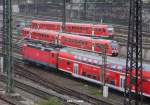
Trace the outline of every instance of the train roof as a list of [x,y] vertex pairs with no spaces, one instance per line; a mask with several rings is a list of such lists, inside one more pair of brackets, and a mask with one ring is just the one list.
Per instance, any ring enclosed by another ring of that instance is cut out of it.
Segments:
[[28,44],[24,44],[24,46],[28,46],[34,48],[45,50],[50,51],[59,50],[56,46],[52,45],[50,46],[52,47],[44,46],[41,44],[32,44],[34,43],[30,44],[32,43],[26,43]]
[[59,32],[50,30],[40,29],[34,29],[27,27],[23,28],[22,30],[28,31],[41,33],[50,34],[50,33],[53,34],[51,33],[58,34],[58,33]]
[[[82,57],[84,61],[84,58],[86,58],[98,61],[100,61],[97,63],[102,64],[102,58],[101,54],[97,54],[95,53],[89,52],[78,50],[71,48],[69,48],[67,47],[62,49],[59,51],[64,52],[68,52],[66,53],[74,54],[76,59],[82,60],[81,59]],[[127,66],[124,64],[126,64],[126,60],[122,58],[118,57],[115,57],[107,56],[107,64],[111,64],[109,63],[113,64],[117,64],[119,66],[123,66],[121,67],[120,68]],[[144,71],[149,71],[150,73],[150,64],[144,63],[143,62],[143,66],[144,70],[143,68]]]
[[44,23],[42,22],[47,23],[59,24],[63,24],[61,22],[53,21],[47,21],[43,20],[45,21],[41,20],[32,20],[32,22]]
[[[98,27],[105,27],[106,28],[110,26],[111,25],[103,24],[97,24],[83,23],[76,23],[72,22],[68,22],[65,24],[69,26],[69,25],[73,26],[71,25],[77,26],[88,27],[86,26],[91,27],[91,26]],[[43,23],[49,23],[58,24],[62,24],[62,22],[54,21],[49,21],[43,20],[45,21],[41,20],[32,20],[33,24],[35,22],[41,23],[45,22]]]
[[86,27],[88,26],[91,27],[92,25],[93,24],[81,23],[72,23],[70,22],[65,24],[69,26],[69,25],[73,26],[72,25],[77,26],[81,26],[84,27],[82,26]]

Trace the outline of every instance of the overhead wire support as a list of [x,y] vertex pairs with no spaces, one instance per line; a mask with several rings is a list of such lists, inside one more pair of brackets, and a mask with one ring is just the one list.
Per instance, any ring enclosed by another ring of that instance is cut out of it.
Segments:
[[[143,97],[142,84],[143,79],[142,74],[142,0],[130,0],[130,9],[129,26],[128,36],[127,51],[126,69],[125,90],[125,100],[124,105],[142,105],[143,101],[142,95]],[[135,90],[134,92],[132,91]]]
[[63,0],[63,8],[62,21],[62,32],[65,32],[65,28],[66,20],[66,0]]
[[3,47],[4,63],[4,72],[8,73],[7,74],[6,87],[6,92],[9,93],[13,92],[13,68],[12,53],[12,46],[13,48],[12,43],[12,4],[11,6],[12,2],[11,0],[3,0]]
[[87,0],[84,0],[84,20],[86,20],[86,16],[87,4]]

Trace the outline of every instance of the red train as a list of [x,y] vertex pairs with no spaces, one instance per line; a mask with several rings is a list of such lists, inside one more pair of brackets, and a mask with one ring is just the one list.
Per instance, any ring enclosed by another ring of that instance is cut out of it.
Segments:
[[29,39],[35,40],[48,42],[49,43],[56,44],[64,46],[67,46],[80,49],[85,50],[86,50],[99,53],[103,51],[102,50],[101,46],[103,45],[107,45],[107,55],[117,56],[118,54],[118,52],[119,46],[117,42],[112,40],[98,39],[93,39],[90,37],[81,36],[71,35],[73,34],[60,33],[55,31],[43,30],[27,28],[22,29],[22,32],[21,32],[24,38]]
[[[61,71],[63,71],[67,73],[69,73],[73,76],[77,78],[79,78],[98,84],[102,84],[101,78],[103,74],[101,74],[105,71],[102,71],[101,67],[102,61],[101,57],[97,54],[89,52],[82,51],[69,48],[62,48],[58,50],[59,49],[52,48],[48,48],[31,44],[25,44],[22,51],[23,57],[25,61],[35,62],[36,63],[45,65],[45,66],[57,68]],[[106,81],[106,85],[110,87],[111,88],[121,91],[124,91],[125,73],[125,61],[117,58],[108,57],[107,60],[107,64]],[[148,97],[150,97],[150,66],[145,64],[143,64],[143,82],[142,86],[144,95]],[[133,91],[135,88],[135,87],[133,84],[132,87]]]
[[[114,30],[112,26],[103,24],[99,24],[95,25],[91,24],[79,23],[66,23],[65,28],[65,32],[70,33],[76,33],[88,36],[92,36],[92,34],[96,37],[103,37],[112,38],[114,34]],[[32,28],[37,29],[44,29],[51,30],[60,31],[62,28],[62,22],[47,21],[33,20],[32,21]],[[93,31],[94,33],[91,32]]]

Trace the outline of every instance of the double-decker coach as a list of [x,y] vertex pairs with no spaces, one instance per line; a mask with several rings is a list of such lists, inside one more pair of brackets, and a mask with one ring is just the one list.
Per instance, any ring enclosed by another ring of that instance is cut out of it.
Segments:
[[[64,48],[58,48],[60,49],[54,48],[46,47],[30,44],[24,44],[22,50],[23,58],[25,61],[32,62],[39,64],[45,65],[45,66],[57,68],[58,70],[63,71],[70,74],[75,77],[78,78],[91,82],[98,84],[103,84],[103,80],[102,82],[100,78],[102,78],[103,72],[107,73],[106,74],[105,78],[106,82],[106,85],[110,87],[119,91],[124,91],[125,73],[126,68],[125,67],[125,59],[111,57],[107,57],[106,71],[103,71],[103,69],[101,69],[102,63],[102,59],[100,55],[95,53],[87,52],[66,47]],[[143,95],[150,97],[150,66],[147,64],[143,64],[143,84],[142,82]],[[135,88],[135,85],[132,85],[132,89],[134,92]],[[129,83],[130,79],[128,76],[128,79],[127,84]],[[133,77],[135,74],[133,69],[133,71]]]
[[[102,48],[100,46],[108,45],[107,46],[107,55],[116,56],[117,56],[119,52],[118,53],[119,46],[117,42],[113,40],[99,39],[94,39],[90,37],[81,36],[77,36],[73,34],[61,33],[54,31],[35,29],[26,28],[22,30],[22,36],[26,38],[24,39],[28,39],[41,41],[53,44],[55,44],[63,46],[67,46],[79,49],[90,51],[98,53],[101,53],[102,52]],[[26,34],[29,33],[29,35]],[[26,31],[28,30],[29,32]]]
[[[114,34],[114,29],[111,25],[101,24],[95,24],[97,25],[82,23],[66,23],[65,28],[65,32],[70,33],[78,33],[75,35],[81,35],[93,37],[99,37],[112,38]],[[32,20],[32,28],[37,29],[45,29],[50,30],[61,31],[62,27],[62,22],[47,21],[37,20]]]

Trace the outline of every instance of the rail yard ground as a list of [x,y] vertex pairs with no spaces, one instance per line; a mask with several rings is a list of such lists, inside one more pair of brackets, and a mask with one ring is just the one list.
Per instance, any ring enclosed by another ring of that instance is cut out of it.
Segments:
[[[123,105],[124,97],[124,96],[123,92],[118,92],[117,90],[111,89],[109,87],[109,94],[108,98],[104,98],[103,95],[103,87],[97,84],[91,83],[88,82],[83,80],[72,77],[70,74],[59,71],[56,69],[45,67],[39,64],[24,62],[22,59],[22,52],[21,54],[22,44],[25,42],[22,37],[20,33],[21,28],[26,26],[30,26],[31,24],[32,19],[37,19],[54,20],[55,22],[56,18],[55,17],[51,17],[53,19],[49,19],[50,17],[42,16],[36,17],[38,16],[32,15],[33,14],[28,15],[21,13],[17,10],[17,13],[13,13],[13,45],[14,77],[14,84],[15,88],[14,90],[15,92],[20,94],[19,99],[17,98],[11,100],[11,101],[15,101],[19,103],[19,105],[38,105],[47,100],[52,101],[50,100],[55,101],[61,105]],[[124,59],[125,61],[126,53],[126,47],[127,35],[128,31],[126,26],[114,25],[113,25],[115,29],[115,35],[114,39],[118,41],[120,45],[120,54],[118,58],[116,59]],[[144,62],[148,65],[150,65],[150,36],[149,38],[150,33],[144,32],[143,33],[144,35],[143,40],[144,38],[143,49],[143,58]],[[0,97],[1,95],[1,91],[5,90],[5,83],[4,83],[6,78],[4,74],[0,74]],[[0,99],[0,105],[16,105],[18,104],[9,103],[5,100],[6,101]],[[143,101],[144,99],[144,104],[142,105],[150,105],[150,98],[144,96]],[[3,27],[2,22],[2,11],[0,11],[0,25],[1,29]],[[1,52],[2,50],[1,48],[2,44],[0,44],[0,50]],[[0,42],[2,42],[1,38],[3,38],[0,36]],[[1,35],[2,35],[2,31],[0,34]]]

